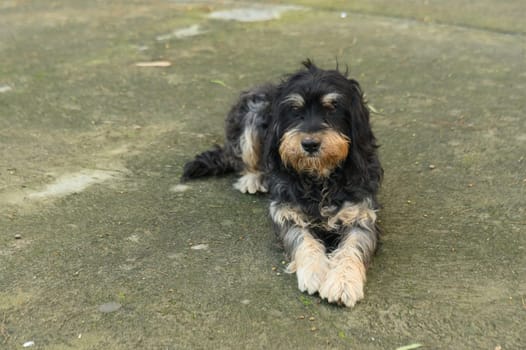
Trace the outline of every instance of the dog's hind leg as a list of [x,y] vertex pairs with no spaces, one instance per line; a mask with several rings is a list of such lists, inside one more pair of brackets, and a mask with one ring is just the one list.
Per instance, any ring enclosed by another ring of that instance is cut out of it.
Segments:
[[258,131],[251,125],[247,125],[244,130],[240,138],[241,157],[245,167],[241,174],[242,175],[233,186],[243,193],[248,193],[253,194],[257,192],[267,192],[267,186],[264,184],[263,175],[259,168],[261,152],[261,142]]
[[264,179],[261,162],[264,127],[269,102],[265,94],[249,93],[241,97],[241,102],[231,114],[242,114],[241,120],[242,130],[239,136],[237,151],[243,163],[243,170],[240,172],[241,176],[233,186],[243,193],[248,193],[253,194],[257,192],[267,192],[267,186]]

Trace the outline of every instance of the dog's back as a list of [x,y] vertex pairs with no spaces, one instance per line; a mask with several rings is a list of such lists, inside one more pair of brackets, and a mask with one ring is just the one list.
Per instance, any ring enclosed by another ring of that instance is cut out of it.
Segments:
[[270,116],[269,112],[275,85],[266,85],[257,87],[241,94],[237,103],[233,106],[226,119],[225,132],[226,139],[223,147],[216,145],[211,149],[198,155],[191,161],[186,164],[183,171],[182,180],[186,180],[209,176],[217,176],[233,172],[237,172],[243,175],[234,186],[244,193],[266,192],[266,187],[263,180],[264,164],[262,160],[263,142]]

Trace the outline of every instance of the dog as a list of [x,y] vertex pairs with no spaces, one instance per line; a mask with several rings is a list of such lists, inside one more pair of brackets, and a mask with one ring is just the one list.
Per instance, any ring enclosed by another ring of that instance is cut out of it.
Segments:
[[296,273],[299,291],[316,294],[329,302],[352,307],[364,297],[364,285],[366,281],[366,270],[378,246],[380,233],[377,223],[377,194],[384,174],[377,153],[378,146],[370,125],[369,110],[359,83],[338,70],[323,70],[307,59],[300,70],[283,78],[280,83],[261,85],[242,93],[226,118],[226,139],[224,147],[217,146],[198,155],[184,166],[182,181],[207,176],[216,176],[231,172],[241,174],[234,187],[244,193],[268,193],[270,197],[270,219],[290,261],[286,272]]

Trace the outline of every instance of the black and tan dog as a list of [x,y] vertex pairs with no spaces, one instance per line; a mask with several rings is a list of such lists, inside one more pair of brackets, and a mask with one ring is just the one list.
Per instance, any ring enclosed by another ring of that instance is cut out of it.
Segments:
[[241,175],[233,187],[244,193],[270,192],[270,215],[277,233],[290,257],[289,272],[296,272],[299,290],[312,294],[318,292],[322,298],[351,307],[364,296],[364,284],[366,280],[366,269],[377,247],[379,232],[376,222],[377,202],[376,198],[383,172],[377,156],[377,145],[370,126],[368,109],[359,83],[336,70],[321,70],[309,60],[303,63],[304,68],[288,76],[279,85],[264,85],[242,93],[239,100],[226,118],[226,140],[224,148],[218,146],[199,155],[184,167],[183,180],[235,171]]

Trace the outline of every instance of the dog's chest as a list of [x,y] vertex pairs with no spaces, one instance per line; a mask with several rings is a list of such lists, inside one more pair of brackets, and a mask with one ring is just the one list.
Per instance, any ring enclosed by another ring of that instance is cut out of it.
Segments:
[[323,241],[329,250],[337,245],[341,237],[341,229],[331,225],[340,210],[343,206],[345,202],[349,201],[349,196],[341,190],[334,188],[330,192],[326,187],[320,186],[312,187],[307,191],[308,195],[304,196],[300,206],[309,223],[314,234],[317,238]]
[[312,218],[311,223],[311,228],[315,237],[323,242],[329,252],[337,246],[341,238],[341,230],[331,227],[329,223],[339,208],[335,206],[328,207],[322,207],[318,217]]
[[345,201],[349,200],[349,196],[335,186],[313,185],[308,185],[299,190],[302,191],[296,195],[300,198],[300,206],[305,214],[309,217],[310,221],[327,222],[331,216],[335,215],[341,207]]

